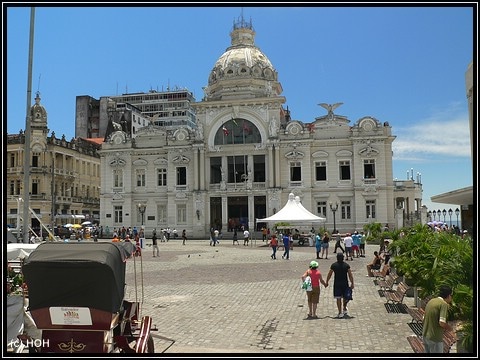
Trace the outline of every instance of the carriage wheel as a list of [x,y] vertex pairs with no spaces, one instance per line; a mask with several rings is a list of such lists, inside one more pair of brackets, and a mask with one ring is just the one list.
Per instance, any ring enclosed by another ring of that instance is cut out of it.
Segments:
[[149,334],[147,341],[147,346],[146,353],[154,353],[154,343],[153,338],[151,334]]

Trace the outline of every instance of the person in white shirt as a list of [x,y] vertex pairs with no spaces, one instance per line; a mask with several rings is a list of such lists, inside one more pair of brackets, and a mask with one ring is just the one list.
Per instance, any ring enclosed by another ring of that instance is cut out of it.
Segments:
[[245,245],[248,246],[249,240],[249,236],[250,234],[248,230],[246,228],[244,231],[244,247]]
[[344,240],[346,256],[346,259],[347,261],[349,256],[351,261],[353,260],[353,254],[352,250],[353,240],[351,236],[351,233],[346,233],[346,235],[343,240]]

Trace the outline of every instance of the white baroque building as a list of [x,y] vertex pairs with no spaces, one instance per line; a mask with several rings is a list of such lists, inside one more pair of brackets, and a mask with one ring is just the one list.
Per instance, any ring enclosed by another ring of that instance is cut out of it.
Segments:
[[[190,238],[207,238],[212,227],[225,231],[243,225],[252,230],[261,227],[255,220],[272,215],[287,202],[289,193],[299,196],[306,209],[327,219],[324,225],[330,232],[335,228],[342,232],[360,230],[367,222],[379,222],[395,229],[404,225],[404,218],[421,215],[421,183],[413,179],[413,174],[397,188],[392,173],[392,143],[395,139],[391,126],[370,116],[362,117],[352,124],[347,118],[333,112],[342,104],[320,104],[328,113],[309,123],[291,119],[289,110],[283,107],[286,101],[275,68],[267,57],[254,43],[255,32],[251,24],[242,19],[235,24],[231,33],[231,44],[218,59],[210,72],[203,100],[192,104],[196,118],[196,127],[185,125],[172,130],[151,124],[137,130],[135,138],[123,131],[115,131],[108,135],[99,152],[101,159],[101,224],[110,228],[144,226],[148,235],[153,229],[176,228],[179,232],[185,228]],[[305,229],[310,229],[313,224],[305,224]]]

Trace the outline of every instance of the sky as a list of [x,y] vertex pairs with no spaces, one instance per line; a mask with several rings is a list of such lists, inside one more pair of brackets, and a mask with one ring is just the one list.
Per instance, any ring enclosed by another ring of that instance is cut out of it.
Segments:
[[[77,96],[87,95],[95,97],[180,88],[188,88],[200,102],[210,73],[216,61],[230,45],[230,34],[234,22],[241,17],[252,22],[256,34],[254,43],[269,59],[277,72],[292,119],[310,123],[327,112],[318,103],[343,103],[334,113],[347,117],[352,125],[365,116],[372,116],[382,123],[388,121],[396,138],[393,144],[393,173],[395,180],[407,179],[413,168],[414,179],[419,173],[423,187],[423,204],[430,210],[456,208],[451,204],[432,203],[430,198],[438,194],[473,185],[473,177],[465,77],[468,66],[474,59],[474,33],[478,32],[476,3],[465,6],[395,4],[386,6],[366,4],[360,6],[330,5],[237,6],[231,4],[219,6],[203,5],[194,7],[133,5],[96,7],[81,3],[48,7],[39,3],[35,8],[31,98],[32,106],[37,90],[48,113],[48,128],[59,137],[63,135],[70,141],[75,135],[75,102]],[[3,83],[3,126],[9,135],[24,129],[26,121],[30,20],[30,7],[9,6],[4,1],[2,15],[4,23],[2,65]]]

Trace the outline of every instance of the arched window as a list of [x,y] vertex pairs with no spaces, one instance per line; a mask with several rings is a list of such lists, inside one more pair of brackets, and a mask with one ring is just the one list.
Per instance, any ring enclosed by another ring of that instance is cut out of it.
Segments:
[[247,120],[243,119],[233,119],[222,124],[215,135],[214,144],[217,145],[240,144],[261,143],[261,136],[259,131],[257,127],[251,122]]

